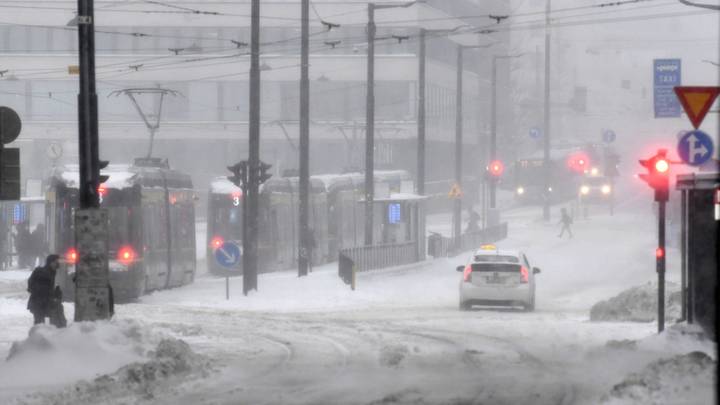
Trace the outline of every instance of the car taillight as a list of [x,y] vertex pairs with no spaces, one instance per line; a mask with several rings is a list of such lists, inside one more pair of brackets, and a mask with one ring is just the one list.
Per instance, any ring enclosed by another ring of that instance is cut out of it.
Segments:
[[118,250],[117,257],[118,261],[125,265],[130,265],[135,261],[136,257],[136,253],[131,246],[123,246]]
[[220,236],[216,236],[211,239],[211,243],[210,244],[212,249],[214,250],[219,248],[223,245],[224,241],[224,239]]
[[524,283],[528,283],[529,281],[529,273],[527,268],[523,266],[522,265],[520,270],[521,276],[521,282]]
[[68,264],[75,265],[77,262],[78,257],[76,249],[73,246],[66,251],[65,258]]
[[471,280],[472,269],[471,265],[467,265],[464,270],[463,273],[463,281],[466,282],[470,282]]

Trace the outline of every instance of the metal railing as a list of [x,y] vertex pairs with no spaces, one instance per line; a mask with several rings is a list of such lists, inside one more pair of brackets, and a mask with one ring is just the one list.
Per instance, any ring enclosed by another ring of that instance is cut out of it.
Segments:
[[508,233],[508,227],[506,221],[501,224],[483,229],[476,232],[465,233],[461,235],[461,239],[459,244],[455,242],[452,238],[445,237],[434,232],[428,239],[428,255],[435,257],[446,257],[464,251],[476,249],[483,244],[493,243],[506,238]]
[[360,272],[396,266],[418,262],[418,250],[415,242],[409,242],[405,243],[376,245],[355,247],[342,249],[339,253],[340,257],[348,258],[354,262],[356,271]]

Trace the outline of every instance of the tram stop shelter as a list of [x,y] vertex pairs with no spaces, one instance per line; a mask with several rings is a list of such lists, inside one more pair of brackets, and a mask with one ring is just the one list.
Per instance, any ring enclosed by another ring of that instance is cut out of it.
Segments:
[[681,193],[681,264],[683,291],[683,317],[690,323],[696,323],[717,342],[717,320],[716,313],[718,305],[718,227],[720,223],[720,173],[697,173],[699,174],[678,175],[676,187]]

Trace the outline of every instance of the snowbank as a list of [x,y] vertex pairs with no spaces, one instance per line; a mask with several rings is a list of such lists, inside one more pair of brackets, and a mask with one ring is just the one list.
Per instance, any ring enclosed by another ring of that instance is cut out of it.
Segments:
[[[610,299],[596,303],[590,310],[590,321],[651,322],[657,320],[657,283],[648,283],[641,286],[633,287]],[[666,300],[665,315],[667,322],[681,317],[681,294],[679,285],[671,282],[666,282]]]
[[712,358],[703,352],[696,351],[689,353],[655,361],[639,372],[631,374],[621,382],[613,387],[612,391],[603,399],[603,403],[616,405],[625,404],[706,404],[714,403],[715,371],[716,365]]
[[45,324],[32,327],[27,338],[22,341],[13,343],[7,359],[0,364],[0,391],[21,389],[26,387],[59,386],[82,379],[91,378],[101,374],[111,372],[127,364],[145,359],[149,352],[156,346],[161,337],[155,334],[147,327],[135,321],[122,320],[122,321],[72,323],[68,328],[60,329]]

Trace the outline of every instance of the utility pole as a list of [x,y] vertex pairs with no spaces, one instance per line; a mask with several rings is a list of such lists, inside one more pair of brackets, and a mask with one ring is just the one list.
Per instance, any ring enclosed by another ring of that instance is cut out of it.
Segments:
[[260,45],[259,40],[260,8],[260,0],[252,0],[251,7],[251,55],[249,97],[249,133],[248,186],[246,195],[248,212],[245,218],[247,222],[243,234],[243,291],[246,296],[250,290],[257,290],[257,268],[258,212],[258,203],[260,164],[259,152],[260,132],[260,68],[259,59]]
[[550,185],[551,170],[550,165],[551,125],[550,121],[551,117],[550,112],[550,56],[551,52],[550,31],[550,22],[551,0],[546,0],[546,6],[545,15],[546,19],[545,34],[545,69],[544,92],[544,113],[543,142],[543,164],[544,178],[543,191],[541,195],[543,198],[543,220],[550,221],[550,200],[551,196]]
[[426,109],[425,103],[426,81],[426,29],[420,28],[419,41],[418,63],[419,67],[418,74],[418,109],[417,160],[416,189],[418,195],[425,195],[425,176],[426,142]]
[[75,298],[75,321],[93,321],[109,318],[109,300],[108,243],[108,219],[107,212],[99,208],[98,186],[107,179],[100,175],[100,169],[109,164],[99,160],[98,116],[95,73],[94,0],[78,0],[77,24],[78,28],[80,76],[79,80],[78,113],[79,179],[79,209],[75,214],[75,237],[79,259],[77,264]]
[[308,275],[309,264],[312,259],[311,245],[309,241],[310,233],[309,222],[309,106],[310,102],[309,89],[309,0],[302,0],[301,7],[301,68],[300,91],[300,121],[299,176],[299,194],[300,200],[299,209],[300,233],[298,254],[298,277]]
[[374,72],[375,34],[376,28],[374,20],[375,4],[369,2],[368,7],[367,40],[368,44],[366,91],[366,134],[365,167],[365,222],[364,241],[366,246],[373,245],[373,216],[374,194],[374,85]]
[[[489,162],[494,162],[497,158],[497,65],[498,55],[493,56],[491,74],[491,124],[491,135],[489,149]],[[489,182],[489,209],[496,209],[496,189],[497,183],[495,178],[488,178]]]
[[[462,190],[462,149],[463,127],[463,93],[462,89],[463,81],[463,46],[458,44],[457,49],[456,74],[456,125],[455,148],[455,182]],[[459,250],[462,246],[461,237],[461,222],[462,196],[454,197],[453,216],[453,227],[455,248]]]
[[368,45],[366,91],[366,133],[365,166],[365,220],[364,241],[366,246],[373,245],[373,227],[374,181],[374,118],[375,114],[374,79],[375,42],[376,28],[374,16],[376,9],[401,8],[411,7],[416,1],[393,4],[382,4],[368,3],[367,41]]

